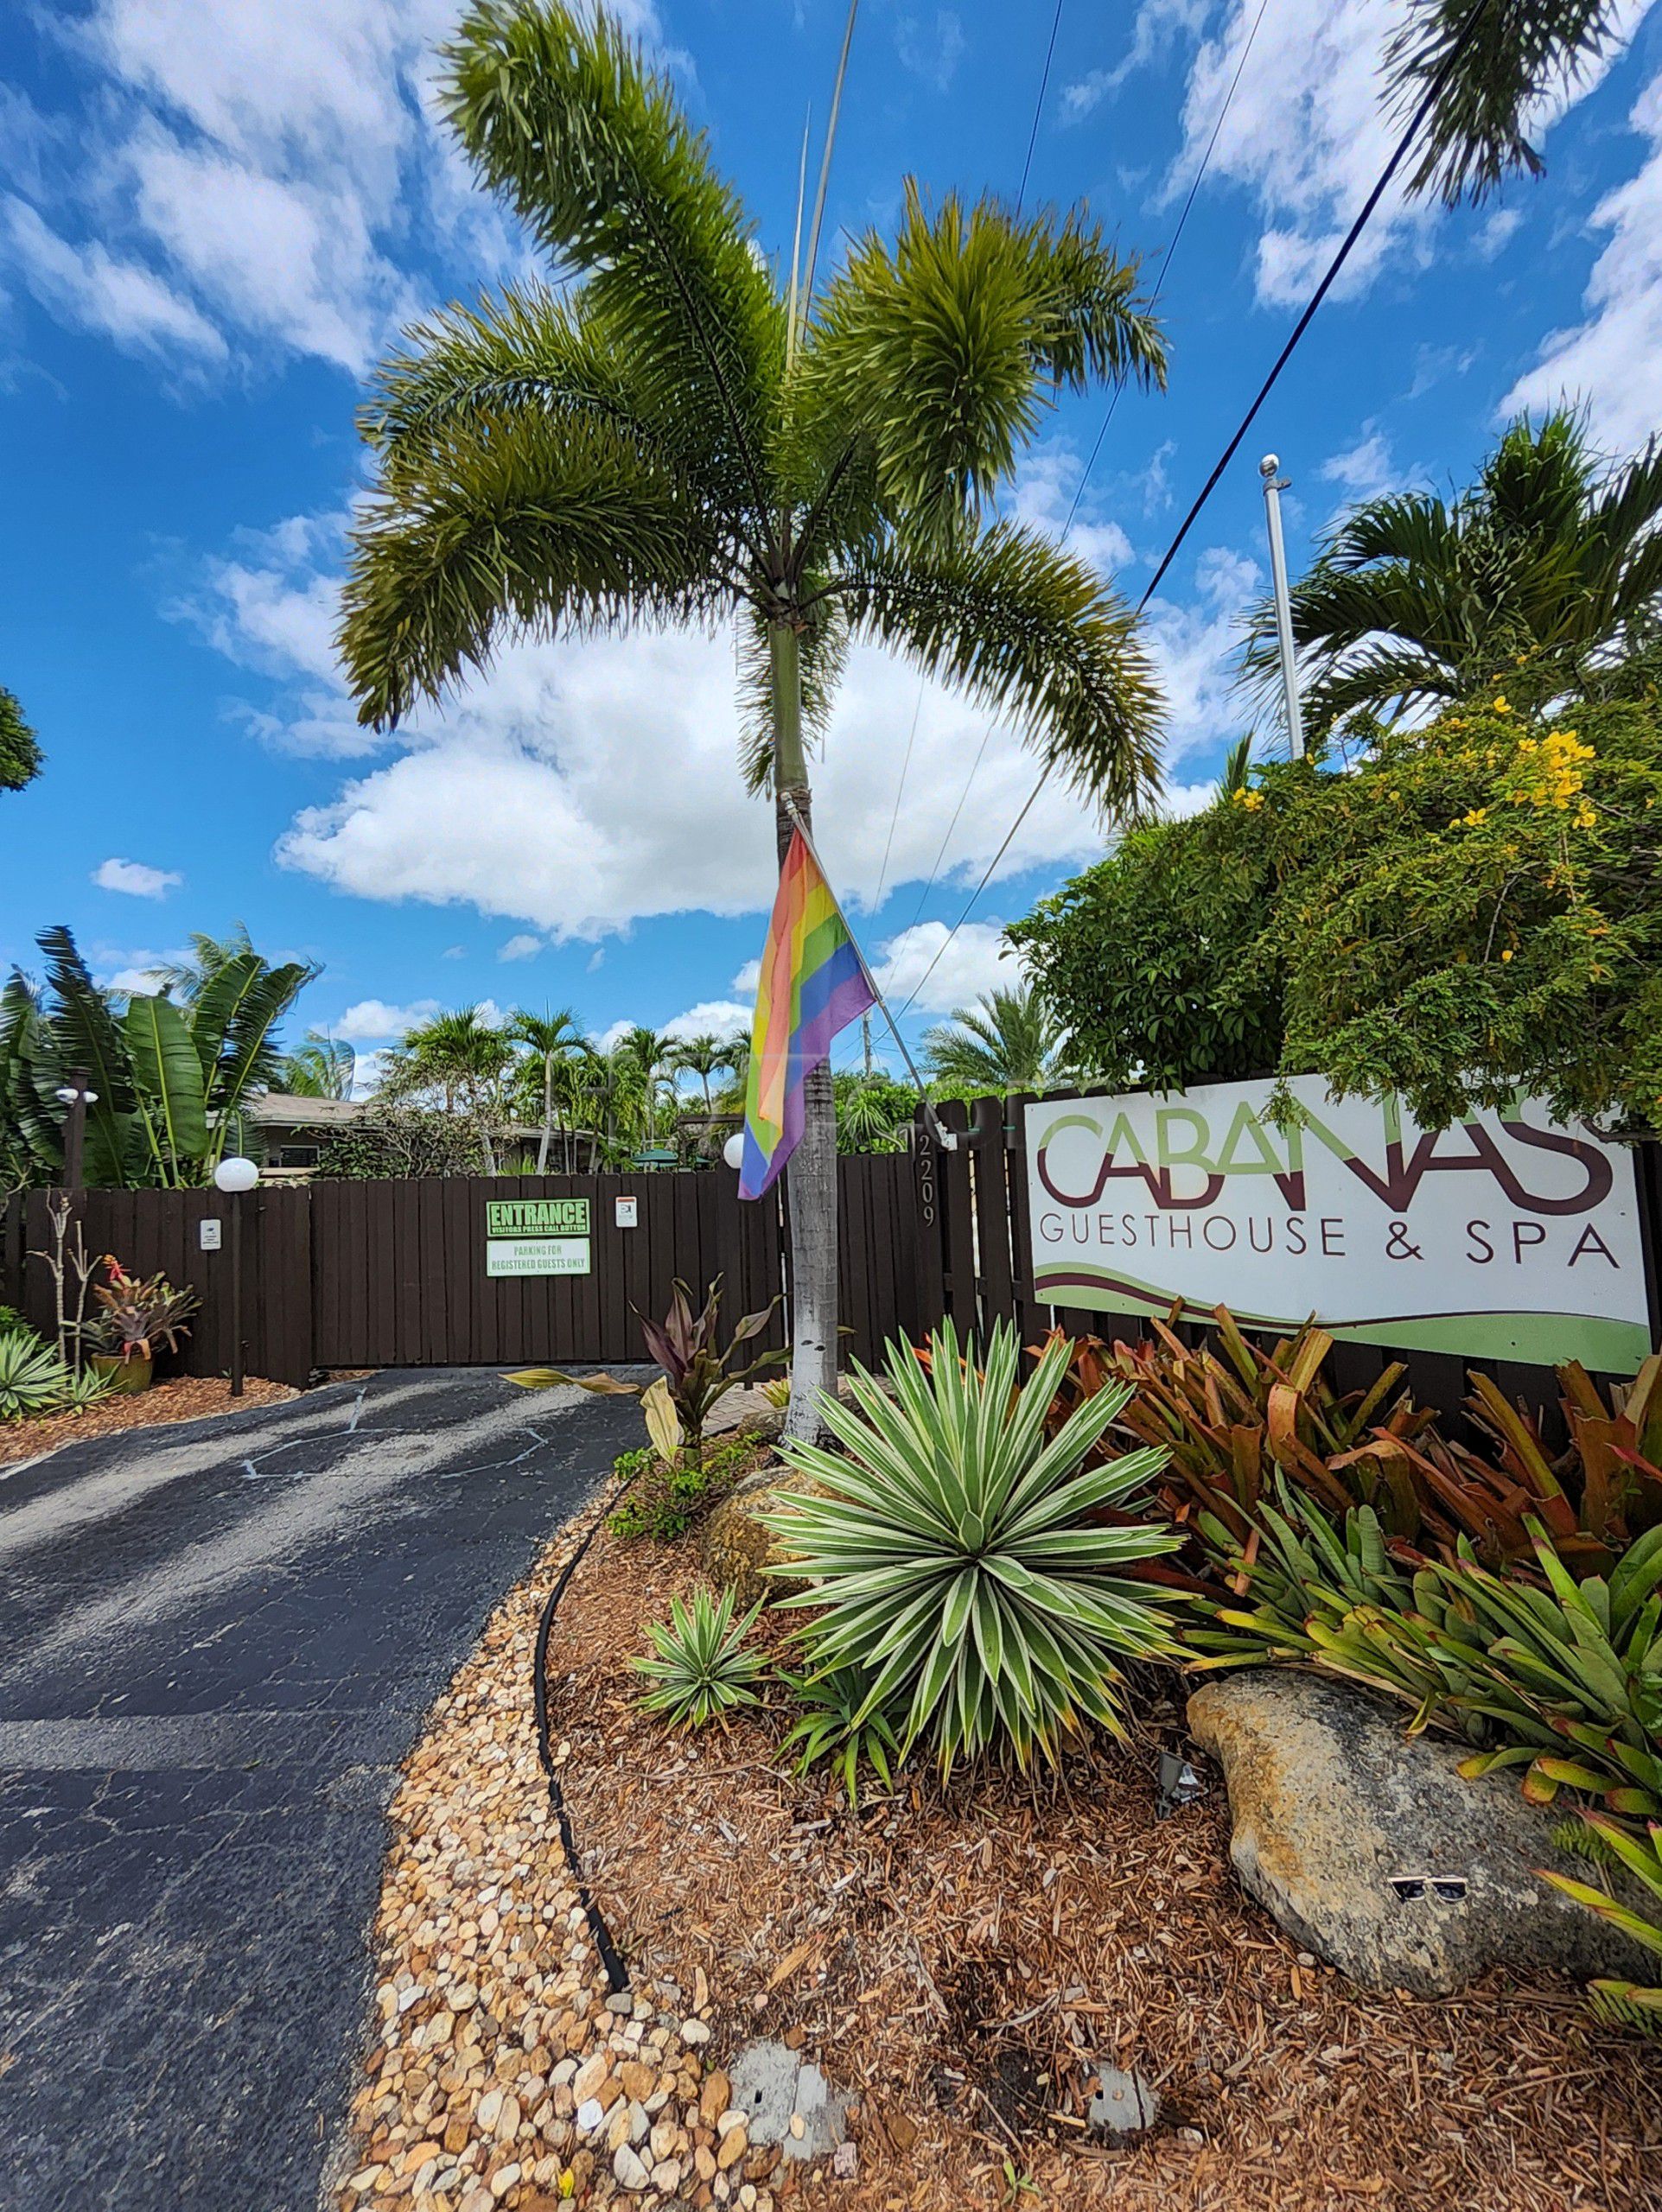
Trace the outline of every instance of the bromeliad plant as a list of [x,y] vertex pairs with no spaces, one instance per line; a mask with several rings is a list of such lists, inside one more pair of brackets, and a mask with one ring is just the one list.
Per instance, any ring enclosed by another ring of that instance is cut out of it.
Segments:
[[1094,1395],[1047,1441],[1045,1426],[1067,1361],[1066,1344],[1048,1346],[1027,1385],[1018,1388],[1019,1340],[1007,1324],[993,1330],[984,1369],[971,1367],[950,1319],[931,1337],[927,1363],[907,1346],[891,1344],[886,1371],[893,1393],[856,1363],[846,1405],[827,1402],[823,1415],[842,1452],[787,1440],[781,1456],[815,1482],[819,1494],[789,1498],[764,1517],[809,1589],[781,1602],[817,1611],[803,1635],[814,1673],[857,1667],[868,1685],[850,1726],[895,1707],[901,1756],[927,1734],[944,1772],[995,1747],[1008,1747],[1022,1766],[1057,1759],[1065,1737],[1091,1721],[1121,1735],[1118,1662],[1174,1650],[1163,1605],[1175,1594],[1132,1580],[1127,1571],[1176,1547],[1178,1535],[1164,1525],[1103,1526],[1093,1516],[1143,1493],[1162,1463],[1153,1450],[1126,1455],[1109,1465],[1086,1465],[1089,1450],[1125,1405],[1130,1386]]
[[759,1701],[753,1686],[767,1663],[762,1652],[745,1646],[744,1639],[761,1611],[761,1600],[736,1622],[734,1618],[735,1594],[729,1587],[717,1599],[701,1587],[687,1606],[678,1597],[672,1598],[670,1622],[646,1624],[653,1654],[632,1658],[631,1667],[656,1685],[639,1700],[643,1710],[659,1714],[672,1725],[697,1727]]
[[[571,1386],[601,1395],[631,1395],[642,1396],[655,1443],[667,1463],[679,1448],[695,1466],[703,1458],[704,1426],[716,1403],[756,1375],[790,1359],[789,1348],[763,1351],[742,1368],[731,1363],[740,1347],[763,1334],[782,1298],[776,1296],[766,1308],[741,1318],[723,1350],[717,1341],[722,1279],[718,1276],[710,1287],[704,1307],[695,1317],[687,1285],[677,1279],[670,1311],[661,1325],[636,1312],[646,1349],[661,1370],[661,1382],[644,1387],[604,1373],[578,1376],[554,1368],[533,1368],[510,1373],[506,1379],[530,1390]],[[673,1415],[673,1430],[663,1431],[653,1422],[651,1395],[662,1388]]]
[[174,1287],[162,1272],[144,1280],[127,1273],[113,1255],[105,1255],[102,1263],[108,1272],[107,1282],[92,1284],[92,1294],[100,1309],[83,1333],[92,1348],[125,1361],[152,1359],[158,1345],[174,1351],[201,1301],[194,1289]]

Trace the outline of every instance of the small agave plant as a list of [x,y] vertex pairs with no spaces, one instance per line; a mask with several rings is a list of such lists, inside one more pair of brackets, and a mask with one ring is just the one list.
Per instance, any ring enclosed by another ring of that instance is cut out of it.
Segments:
[[1178,1546],[1176,1530],[1152,1521],[1107,1526],[1103,1514],[1138,1499],[1164,1464],[1159,1450],[1137,1450],[1102,1465],[1085,1463],[1130,1395],[1129,1384],[1090,1396],[1046,1440],[1046,1423],[1068,1363],[1065,1340],[1047,1346],[1025,1386],[1018,1385],[1019,1341],[1008,1325],[994,1328],[983,1370],[971,1365],[950,1319],[932,1337],[927,1359],[903,1344],[891,1346],[886,1370],[893,1396],[863,1367],[853,1368],[848,1406],[825,1400],[821,1415],[843,1452],[786,1442],[780,1454],[814,1481],[819,1495],[790,1497],[765,1517],[789,1557],[785,1572],[811,1586],[782,1604],[817,1611],[803,1637],[816,1672],[858,1668],[868,1687],[846,1726],[852,1729],[895,1708],[901,1756],[927,1736],[944,1772],[993,1748],[1008,1748],[1021,1765],[1056,1759],[1065,1738],[1088,1721],[1122,1735],[1119,1661],[1173,1654],[1167,1608],[1177,1594],[1125,1572]]
[[735,1593],[729,1587],[717,1599],[701,1587],[688,1607],[678,1597],[672,1599],[670,1622],[646,1624],[653,1653],[632,1658],[631,1667],[655,1685],[639,1699],[643,1710],[659,1714],[672,1725],[697,1727],[758,1701],[754,1685],[767,1664],[763,1653],[746,1646],[744,1640],[761,1611],[761,1600],[736,1622],[734,1618]]

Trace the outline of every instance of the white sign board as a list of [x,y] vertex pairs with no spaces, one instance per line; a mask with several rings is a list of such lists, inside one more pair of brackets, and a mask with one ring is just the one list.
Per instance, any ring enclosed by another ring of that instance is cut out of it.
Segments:
[[487,1242],[487,1277],[586,1275],[590,1273],[590,1239],[581,1236],[561,1237],[492,1238]]
[[638,1224],[638,1198],[634,1196],[618,1196],[614,1201],[614,1224],[621,1229],[634,1229]]
[[199,1224],[199,1248],[205,1252],[222,1249],[222,1223],[217,1219],[204,1219]]
[[1284,1128],[1270,1118],[1270,1081],[1035,1103],[1025,1110],[1034,1293],[1041,1302],[1130,1313],[1163,1313],[1180,1298],[1190,1319],[1225,1304],[1245,1323],[1292,1329],[1312,1314],[1340,1338],[1549,1365],[1576,1357],[1599,1372],[1632,1373],[1652,1347],[1633,1153],[1551,1123],[1538,1103],[1481,1115],[1435,1135],[1422,1132],[1396,1102],[1333,1101],[1318,1077],[1290,1081],[1296,1118]]

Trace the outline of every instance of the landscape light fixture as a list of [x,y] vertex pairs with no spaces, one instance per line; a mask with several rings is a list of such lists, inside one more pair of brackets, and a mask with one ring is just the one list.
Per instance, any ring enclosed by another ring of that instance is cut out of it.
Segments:
[[742,1167],[744,1150],[744,1139],[742,1132],[735,1132],[726,1140],[723,1148],[723,1157],[726,1165],[736,1171]]
[[244,1354],[242,1259],[244,1199],[259,1182],[259,1168],[255,1162],[240,1155],[224,1158],[213,1168],[213,1185],[230,1198],[231,1332],[230,1396],[238,1397],[244,1394]]

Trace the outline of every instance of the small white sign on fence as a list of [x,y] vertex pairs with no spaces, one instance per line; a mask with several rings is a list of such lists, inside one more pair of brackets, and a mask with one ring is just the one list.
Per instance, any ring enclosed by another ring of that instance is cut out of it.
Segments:
[[1552,1123],[1539,1103],[1523,1101],[1435,1135],[1422,1132],[1396,1102],[1334,1101],[1319,1077],[1292,1080],[1295,1119],[1284,1128],[1270,1118],[1269,1080],[1201,1087],[1182,1094],[1137,1093],[1041,1103],[1027,1109],[1025,1132],[1035,1295],[1042,1302],[1122,1313],[1162,1313],[1181,1298],[1190,1319],[1224,1304],[1248,1325],[1292,1329],[1313,1314],[1338,1337],[1407,1349],[1551,1364],[1576,1357],[1599,1372],[1632,1373],[1650,1348],[1650,1318],[1633,1153]]
[[487,1276],[491,1278],[564,1275],[586,1275],[590,1273],[590,1241],[587,1236],[489,1239],[487,1243]]

